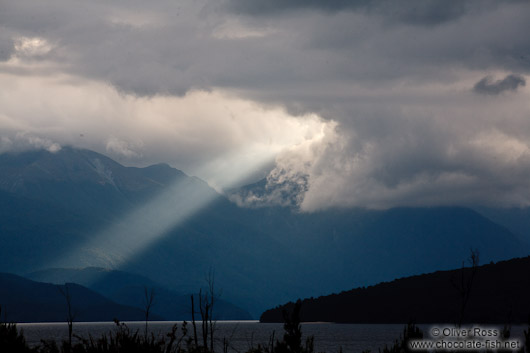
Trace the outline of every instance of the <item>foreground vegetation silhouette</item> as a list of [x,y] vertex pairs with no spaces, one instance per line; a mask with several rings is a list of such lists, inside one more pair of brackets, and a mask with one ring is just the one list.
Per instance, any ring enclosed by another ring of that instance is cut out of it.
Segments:
[[[53,340],[41,340],[40,344],[34,347],[28,345],[22,331],[13,323],[0,322],[0,352],[17,353],[215,353],[216,346],[206,344],[195,335],[188,333],[188,324],[185,320],[181,325],[174,324],[169,332],[164,335],[151,333],[146,335],[130,329],[127,325],[116,320],[116,329],[96,338],[90,335],[86,338],[74,335],[78,342],[72,343],[67,339],[59,343]],[[245,353],[314,353],[314,337],[309,336],[302,345],[302,332],[299,316],[301,301],[297,301],[292,312],[285,312],[284,334],[282,340],[274,340],[274,332],[270,337],[268,344],[249,348]],[[402,353],[407,352],[424,353],[417,350],[411,351],[408,346],[409,340],[424,338],[423,332],[413,323],[409,323],[405,328],[401,337],[395,340],[391,346],[386,346],[378,353]],[[522,348],[516,352],[525,353],[530,353],[530,329],[526,329],[522,341]],[[230,343],[224,338],[220,341],[223,347],[217,351],[229,352]],[[207,343],[218,339],[213,337],[213,331],[208,331]],[[503,335],[507,339],[510,334],[509,328],[505,328]],[[197,322],[192,322],[194,329]],[[370,353],[370,351],[365,351],[361,353]],[[212,323],[208,320],[208,325]]]
[[[164,335],[151,333],[147,334],[140,334],[138,330],[133,331],[126,324],[115,321],[116,329],[96,338],[90,335],[86,338],[73,334],[78,342],[72,343],[71,337],[59,343],[53,340],[41,340],[40,344],[34,347],[28,345],[22,331],[18,329],[15,323],[0,322],[0,352],[19,353],[139,353],[215,353],[214,323],[211,318],[211,310],[213,306],[213,297],[208,294],[199,294],[201,320],[200,325],[207,330],[201,330],[202,338],[198,338],[196,326],[198,322],[192,320],[193,334],[188,333],[188,324],[185,320],[181,325],[174,324],[169,332]],[[246,352],[251,353],[313,353],[313,337],[307,338],[304,346],[302,344],[302,334],[299,316],[301,302],[298,301],[294,311],[290,313],[285,312],[284,334],[283,339],[274,341],[274,332],[267,346],[252,347]],[[228,352],[230,344],[224,337],[221,341],[223,352]]]

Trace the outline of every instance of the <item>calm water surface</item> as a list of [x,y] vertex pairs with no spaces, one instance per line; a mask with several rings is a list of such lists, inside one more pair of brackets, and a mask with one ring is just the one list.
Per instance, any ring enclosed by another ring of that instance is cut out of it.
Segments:
[[[321,323],[303,323],[302,330],[304,337],[314,335],[315,351],[319,352],[323,351],[329,353],[338,352],[341,347],[344,352],[359,352],[370,350],[376,353],[386,345],[391,345],[403,332],[405,325],[399,324],[343,324]],[[281,339],[283,335],[283,325],[262,323],[255,321],[224,321],[217,322],[215,336],[220,342],[224,336],[230,343],[231,352],[244,352],[250,348],[255,347],[259,344],[266,345],[273,333],[277,339]],[[59,341],[67,338],[68,332],[66,323],[26,323],[16,325],[22,330],[30,346],[39,344],[41,339],[53,339]],[[74,323],[74,334],[84,337],[92,336],[97,337],[116,329],[115,323],[100,322],[96,323]],[[165,335],[171,329],[172,325],[176,323],[181,327],[183,322],[149,322],[149,330],[155,334]],[[142,335],[145,327],[145,322],[126,322],[127,326],[134,331],[138,330]],[[523,326],[513,326],[512,331],[512,338],[522,338]],[[423,329],[426,337],[432,325],[418,325]],[[192,326],[188,324],[189,333],[192,333]]]

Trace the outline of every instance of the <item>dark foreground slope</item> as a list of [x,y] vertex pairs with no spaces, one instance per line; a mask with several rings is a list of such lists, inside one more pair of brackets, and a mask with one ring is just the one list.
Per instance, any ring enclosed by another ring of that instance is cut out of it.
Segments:
[[[530,313],[530,256],[477,267],[474,276],[471,268],[448,271],[441,271],[423,275],[404,278],[364,288],[359,288],[337,294],[302,300],[301,320],[308,322],[320,321],[346,323],[405,323],[411,321],[418,323],[456,323],[460,321],[470,323],[527,323]],[[283,322],[282,309],[292,310],[294,303],[287,304],[264,312],[261,317],[260,322]],[[469,294],[469,299],[464,308],[464,315],[461,314],[463,300],[462,289]]]
[[[55,322],[66,321],[67,315],[67,302],[65,297],[61,292],[66,293],[65,286],[56,285],[32,281],[12,274],[0,273],[0,304],[2,308],[2,320],[9,322]],[[136,321],[145,319],[145,313],[140,309],[118,304],[80,285],[68,283],[67,288],[75,321],[110,321],[114,319]],[[162,319],[156,315],[151,315],[152,320]]]

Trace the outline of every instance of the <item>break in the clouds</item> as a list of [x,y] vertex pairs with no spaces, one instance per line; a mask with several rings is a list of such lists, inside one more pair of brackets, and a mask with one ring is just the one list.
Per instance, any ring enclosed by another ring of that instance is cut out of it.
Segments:
[[285,202],[285,195],[305,211],[344,206],[380,208],[413,205],[466,205],[525,206],[530,204],[530,111],[526,81],[530,71],[530,5],[525,1],[434,0],[398,2],[387,0],[340,1],[245,1],[239,0],[78,2],[54,0],[43,3],[25,0],[0,3],[0,147],[2,151],[45,141],[44,149],[67,144],[95,149],[128,164],[143,165],[163,161],[207,180],[220,189],[258,177],[268,170],[266,193],[239,198],[239,203],[255,205]]
[[525,86],[526,82],[524,76],[511,74],[500,80],[494,80],[491,76],[487,76],[482,79],[475,84],[473,88],[476,93],[482,94],[497,95],[507,91],[513,91],[517,90],[521,86]]

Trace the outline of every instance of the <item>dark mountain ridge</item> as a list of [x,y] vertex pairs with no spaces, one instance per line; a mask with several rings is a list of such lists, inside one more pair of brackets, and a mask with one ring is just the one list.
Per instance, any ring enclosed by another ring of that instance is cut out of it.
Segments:
[[[490,323],[501,324],[516,323],[520,324],[527,323],[530,316],[530,256],[477,267],[475,273],[471,267],[448,271],[439,271],[427,274],[403,278],[325,296],[303,300],[300,313],[301,320],[308,322],[367,323],[407,323],[412,321],[416,323],[459,323]],[[283,322],[282,310],[293,310],[293,302],[265,311],[260,318],[260,322]],[[462,289],[467,290],[469,298],[462,315]]]
[[[32,281],[12,274],[0,273],[0,303],[2,310],[3,320],[9,322],[64,322],[68,316],[66,298],[61,292],[66,290],[64,285],[57,285]],[[89,289],[74,283],[67,283],[68,289],[75,321],[111,321],[116,318],[120,320],[137,321],[145,319],[144,310],[132,307],[118,304]],[[149,317],[153,320],[159,320],[163,318],[155,314]]]

